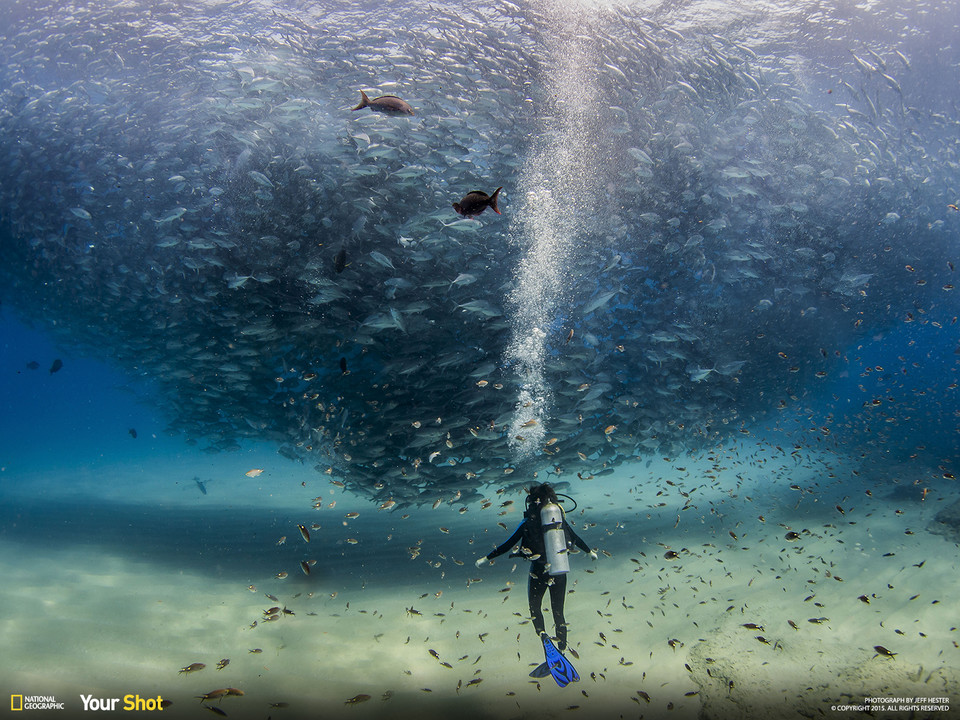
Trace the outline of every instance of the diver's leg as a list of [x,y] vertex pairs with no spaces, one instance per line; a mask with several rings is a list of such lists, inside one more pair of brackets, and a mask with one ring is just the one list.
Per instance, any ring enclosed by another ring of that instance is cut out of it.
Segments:
[[566,649],[567,631],[567,627],[564,617],[564,602],[566,591],[566,574],[561,574],[552,578],[553,582],[550,586],[550,598],[552,611],[555,625],[558,649],[562,652]]
[[544,620],[541,607],[543,598],[547,588],[546,579],[546,574],[543,568],[538,569],[536,565],[533,565],[529,573],[528,590],[528,598],[530,614],[534,628],[538,635],[542,635],[545,631]]

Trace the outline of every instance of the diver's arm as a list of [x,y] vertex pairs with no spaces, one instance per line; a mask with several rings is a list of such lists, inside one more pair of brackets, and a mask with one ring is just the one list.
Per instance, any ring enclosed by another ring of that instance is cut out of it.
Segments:
[[511,550],[521,540],[526,522],[525,518],[517,528],[513,535],[505,542],[485,556],[489,561]]
[[566,522],[567,530],[569,533],[570,537],[576,546],[583,551],[588,553],[592,552],[591,548],[576,534],[570,524]]

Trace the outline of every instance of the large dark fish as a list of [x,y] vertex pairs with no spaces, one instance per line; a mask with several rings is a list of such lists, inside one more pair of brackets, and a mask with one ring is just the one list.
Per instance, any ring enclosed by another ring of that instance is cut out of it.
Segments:
[[61,359],[57,358],[53,362],[49,370],[50,375],[59,371],[63,367],[63,363]]
[[467,217],[476,216],[482,213],[489,205],[497,214],[501,214],[497,204],[498,196],[503,187],[498,187],[492,195],[488,195],[482,191],[472,191],[465,195],[459,203],[453,203],[453,207],[456,212]]
[[390,95],[381,96],[371,100],[361,89],[361,100],[359,105],[352,109],[354,111],[368,107],[373,111],[396,115],[414,115],[414,110],[407,102],[398,97]]
[[334,259],[334,269],[337,274],[342,273],[346,266],[346,262],[347,256],[345,248],[341,248],[337,253]]

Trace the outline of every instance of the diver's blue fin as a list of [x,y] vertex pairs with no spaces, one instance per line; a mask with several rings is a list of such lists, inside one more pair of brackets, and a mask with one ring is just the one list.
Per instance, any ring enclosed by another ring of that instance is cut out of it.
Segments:
[[530,672],[529,676],[533,678],[541,678],[545,677],[550,674],[550,670],[548,664],[545,662],[537,666],[534,670]]
[[546,660],[546,665],[554,679],[561,688],[566,686],[568,683],[579,681],[579,675],[572,665],[560,652],[553,644],[549,637],[543,633],[542,639]]

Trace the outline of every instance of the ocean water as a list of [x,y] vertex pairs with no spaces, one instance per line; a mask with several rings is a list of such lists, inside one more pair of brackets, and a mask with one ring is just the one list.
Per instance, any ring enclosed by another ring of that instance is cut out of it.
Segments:
[[[958,16],[951,3],[804,4],[494,2],[469,7],[411,2],[315,4],[281,2],[11,3],[0,41],[0,587],[0,692],[11,695],[11,713],[69,717],[129,711],[141,716],[554,718],[960,717],[958,586],[960,415],[958,96]],[[581,678],[565,687],[528,675],[544,658],[526,606],[527,561],[505,556],[474,566],[521,522],[526,489],[545,481],[566,494],[567,521],[598,555],[572,554],[565,603],[570,658]],[[360,91],[408,100],[413,116],[356,109]],[[468,193],[502,188],[497,207],[463,218],[451,207]]]

